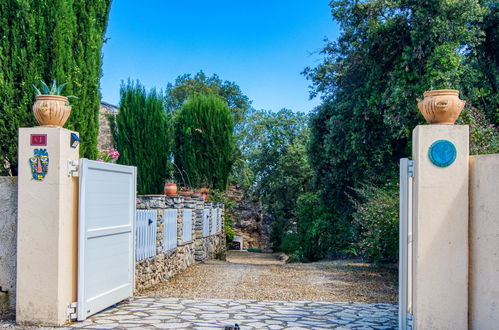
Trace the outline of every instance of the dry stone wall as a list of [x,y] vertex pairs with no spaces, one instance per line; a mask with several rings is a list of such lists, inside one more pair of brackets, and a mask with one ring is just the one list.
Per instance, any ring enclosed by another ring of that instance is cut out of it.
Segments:
[[[187,199],[180,197],[170,197],[162,195],[148,195],[137,197],[137,209],[156,210],[158,215],[156,233],[156,256],[135,262],[135,291],[140,292],[167,281],[187,268],[197,262],[218,257],[223,257],[225,253],[226,248],[224,231],[203,238],[203,214],[205,208],[211,209],[214,207],[219,207],[223,210],[223,203],[206,203],[201,200],[191,199]],[[163,251],[163,238],[165,227],[164,223],[165,211],[169,209],[177,209],[177,247],[168,251]],[[187,242],[182,242],[183,210],[192,210],[192,240]],[[210,226],[214,220],[210,215]]]
[[15,309],[16,275],[16,249],[17,227],[17,177],[0,177],[0,319],[13,313]]

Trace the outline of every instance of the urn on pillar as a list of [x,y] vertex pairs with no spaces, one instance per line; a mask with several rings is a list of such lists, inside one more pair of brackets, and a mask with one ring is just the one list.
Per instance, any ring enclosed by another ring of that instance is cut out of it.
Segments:
[[466,102],[459,99],[459,91],[450,89],[443,89],[439,90],[431,90],[424,93],[424,99],[418,103],[418,108],[428,123],[433,124],[446,124],[451,125],[455,123],[461,112]]
[[41,91],[34,86],[36,93],[36,100],[32,107],[33,113],[38,123],[43,126],[63,127],[69,116],[71,111],[71,107],[68,101],[68,97],[60,95],[63,89],[66,84],[56,85],[55,79],[50,89],[43,81],[41,81],[42,89]]

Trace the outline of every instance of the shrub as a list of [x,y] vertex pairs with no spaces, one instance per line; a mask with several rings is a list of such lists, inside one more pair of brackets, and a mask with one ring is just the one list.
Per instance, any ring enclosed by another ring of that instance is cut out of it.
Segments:
[[490,123],[484,112],[471,105],[467,104],[461,114],[456,123],[457,124],[465,124],[470,125],[470,154],[474,155],[481,154],[486,154],[499,153],[499,131],[495,126]]
[[172,166],[170,160],[169,129],[163,104],[163,96],[153,89],[148,94],[140,82],[129,82],[121,85],[120,96],[120,111],[116,118],[115,142],[120,155],[119,164],[137,166],[137,188],[139,194],[159,194],[164,192],[164,181]]
[[321,203],[319,191],[302,194],[298,198],[296,211],[297,225],[297,230],[302,259],[304,261],[315,261],[324,258],[327,253],[337,254],[347,248],[348,244],[351,240],[351,225],[346,219],[335,214]]
[[111,0],[80,1],[32,1],[4,0],[0,3],[0,158],[0,175],[17,175],[18,127],[35,126],[36,122],[31,110],[34,99],[32,84],[38,84],[41,79],[48,81],[54,79],[67,82],[65,92],[79,97],[72,101],[73,108],[65,127],[80,132],[80,156],[94,159],[97,155],[98,117],[100,99],[99,82],[101,74],[102,55],[101,50],[111,4]]
[[232,168],[234,147],[233,134],[234,122],[226,102],[218,96],[197,94],[188,98],[175,117],[175,141],[174,160],[179,169],[185,173],[190,184],[195,187],[206,186],[220,190],[226,189],[229,174]]
[[355,211],[353,215],[353,222],[358,226],[359,234],[353,249],[359,250],[360,254],[370,261],[378,262],[383,261],[394,261],[398,259],[399,237],[399,218],[398,212],[399,208],[398,189],[398,184],[389,183],[381,187],[377,187],[369,185],[363,185],[359,188],[355,190],[359,197],[359,200],[354,201]]

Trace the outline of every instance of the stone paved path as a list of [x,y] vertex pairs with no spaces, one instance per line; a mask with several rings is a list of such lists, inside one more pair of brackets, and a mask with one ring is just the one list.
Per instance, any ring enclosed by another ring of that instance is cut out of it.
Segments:
[[244,300],[197,299],[139,297],[128,303],[123,303],[107,310],[83,322],[74,324],[71,329],[219,329],[223,330],[224,326],[238,324],[242,330],[247,329],[391,329],[397,328],[397,306],[388,304],[346,303],[302,302],[287,302]]

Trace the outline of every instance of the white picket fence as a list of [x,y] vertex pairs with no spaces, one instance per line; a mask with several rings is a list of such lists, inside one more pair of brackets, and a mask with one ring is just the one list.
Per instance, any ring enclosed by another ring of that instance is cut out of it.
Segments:
[[204,209],[203,212],[203,237],[206,237],[210,235],[210,210],[208,209]]
[[164,219],[163,242],[163,251],[168,251],[177,247],[177,217],[178,211],[175,209],[169,209],[164,211]]
[[[135,253],[135,260],[137,261],[156,256],[157,226],[157,210],[136,210]],[[163,251],[168,251],[177,247],[177,221],[178,209],[168,209],[164,211],[163,234]],[[207,237],[222,231],[222,208],[217,208],[213,209],[203,209],[203,237]],[[187,209],[182,210],[182,229],[181,242],[187,242],[192,241],[193,215],[193,210]]]
[[211,216],[211,227],[210,234],[212,235],[216,233],[217,229],[218,210],[219,209],[212,209]]
[[217,218],[218,222],[217,224],[218,226],[217,231],[219,234],[222,230],[222,224],[223,220],[222,215],[222,209],[220,208],[218,208],[218,220]]
[[141,260],[152,257],[156,256],[156,250],[157,216],[157,210],[136,210],[136,224],[135,247],[136,245],[135,259],[136,261]]
[[193,211],[189,209],[184,209],[182,215],[182,242],[188,242],[192,240],[192,236],[193,216]]

